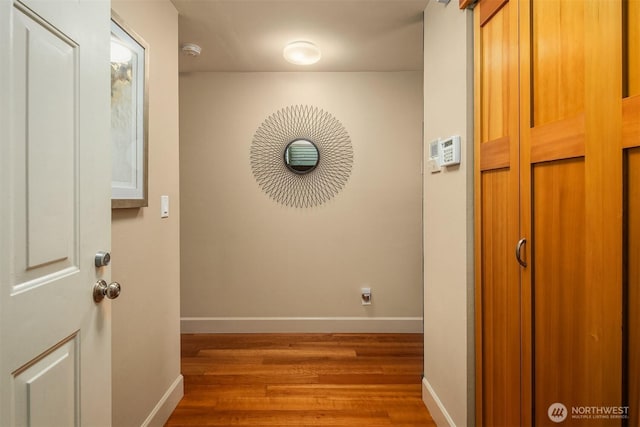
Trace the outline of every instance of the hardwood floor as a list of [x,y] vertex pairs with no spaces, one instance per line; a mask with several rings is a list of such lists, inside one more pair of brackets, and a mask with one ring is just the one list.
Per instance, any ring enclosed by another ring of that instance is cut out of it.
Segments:
[[423,334],[183,334],[182,339],[182,371],[185,381],[185,395],[165,426],[321,426],[330,427],[353,426],[370,427],[387,426],[422,427],[435,425],[421,399],[421,376],[423,364]]

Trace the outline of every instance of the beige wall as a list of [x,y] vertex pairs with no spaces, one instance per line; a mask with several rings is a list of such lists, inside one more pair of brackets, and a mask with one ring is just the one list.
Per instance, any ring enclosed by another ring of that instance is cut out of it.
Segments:
[[432,140],[453,135],[462,135],[461,164],[435,174],[425,172],[424,187],[424,312],[424,338],[425,342],[423,396],[438,425],[471,426],[474,422],[473,278],[473,195],[472,71],[472,12],[460,11],[456,1],[445,5],[430,1],[425,11],[424,99],[425,147]]
[[[145,1],[113,1],[112,9],[150,45],[149,118],[149,207],[140,209],[118,209],[112,211],[112,278],[122,283],[123,291],[119,298],[111,302],[113,309],[113,356],[112,360],[113,380],[113,426],[161,425],[182,395],[179,354],[180,350],[179,328],[179,226],[178,103],[178,14],[169,0]],[[160,195],[170,195],[170,218],[160,219]]]
[[[193,73],[180,76],[180,142],[182,218],[181,224],[182,278],[181,309],[184,331],[255,331],[422,330],[421,164],[422,72],[394,73]],[[282,206],[263,193],[252,174],[249,155],[253,135],[264,119],[281,108],[298,103],[323,108],[341,121],[351,136],[354,152],[353,173],[343,190],[326,204],[305,209]],[[364,308],[360,301],[360,287],[372,287],[373,305]]]

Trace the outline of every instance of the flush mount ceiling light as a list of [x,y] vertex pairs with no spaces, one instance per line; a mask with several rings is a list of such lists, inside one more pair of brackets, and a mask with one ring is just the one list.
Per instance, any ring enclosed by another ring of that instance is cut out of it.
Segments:
[[195,57],[200,55],[201,51],[202,50],[200,46],[192,43],[186,43],[182,45],[181,49],[183,53],[189,56],[193,56]]
[[321,51],[314,43],[307,41],[298,41],[287,44],[285,47],[283,53],[284,58],[289,62],[298,65],[310,65],[319,61],[321,57]]

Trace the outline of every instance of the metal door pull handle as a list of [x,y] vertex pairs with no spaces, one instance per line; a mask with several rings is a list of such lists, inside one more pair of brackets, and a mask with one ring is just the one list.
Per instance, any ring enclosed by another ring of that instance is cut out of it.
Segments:
[[521,256],[521,251],[522,247],[526,242],[526,240],[527,239],[523,238],[518,241],[515,251],[516,258],[518,262],[521,266],[526,268],[527,267],[527,263],[523,260]]

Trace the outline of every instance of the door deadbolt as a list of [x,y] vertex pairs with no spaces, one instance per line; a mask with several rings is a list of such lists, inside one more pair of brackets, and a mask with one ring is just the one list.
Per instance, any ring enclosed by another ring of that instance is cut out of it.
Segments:
[[97,267],[101,267],[109,265],[110,261],[110,252],[100,251],[96,253],[95,258],[95,266]]

